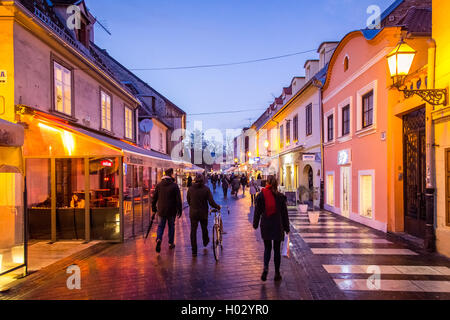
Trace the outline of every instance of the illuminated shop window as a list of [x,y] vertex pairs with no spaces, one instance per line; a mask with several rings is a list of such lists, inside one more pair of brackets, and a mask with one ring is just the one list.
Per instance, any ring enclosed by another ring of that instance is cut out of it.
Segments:
[[369,218],[373,218],[373,193],[374,189],[373,185],[374,179],[372,174],[360,174],[360,191],[359,189],[360,195],[360,214],[365,217]]
[[334,176],[333,174],[329,174],[327,175],[326,184],[327,188],[325,189],[327,190],[326,193],[327,204],[330,206],[334,206]]

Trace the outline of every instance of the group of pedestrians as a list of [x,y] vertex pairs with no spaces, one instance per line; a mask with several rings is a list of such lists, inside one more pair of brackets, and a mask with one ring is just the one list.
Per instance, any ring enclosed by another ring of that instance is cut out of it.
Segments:
[[[274,255],[275,274],[274,281],[282,281],[280,269],[281,261],[281,244],[285,237],[290,231],[288,214],[285,196],[278,192],[278,182],[274,176],[269,176],[265,187],[261,189],[261,184],[252,177],[248,184],[252,200],[252,205],[255,205],[253,224],[255,230],[260,229],[262,238],[264,242],[264,257],[263,272],[261,276],[262,282],[267,280],[272,251]],[[183,209],[180,190],[173,177],[173,169],[167,169],[160,183],[156,186],[152,202],[152,210],[159,215],[160,219],[157,231],[156,252],[161,252],[161,246],[166,223],[168,226],[169,249],[175,249],[175,221],[177,217],[181,218]],[[210,206],[218,210],[222,208],[214,200],[212,192],[205,184],[205,180],[203,174],[197,174],[194,181],[188,179],[188,187],[187,198],[191,227],[190,237],[193,258],[197,255],[197,230],[200,223],[202,234],[203,246],[207,247],[210,241],[208,231],[208,215]],[[239,186],[243,185],[243,195],[247,184],[246,175],[240,177],[233,175],[229,178],[224,175],[219,177],[215,183],[219,182],[224,190],[224,197],[226,197],[226,191],[231,184],[232,191],[238,192]]]

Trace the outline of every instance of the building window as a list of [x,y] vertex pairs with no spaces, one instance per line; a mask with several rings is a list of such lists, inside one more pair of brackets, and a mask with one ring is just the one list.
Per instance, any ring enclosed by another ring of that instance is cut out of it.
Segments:
[[326,203],[330,206],[334,206],[334,173],[328,174],[327,173],[326,186]]
[[346,105],[346,106],[342,108],[342,136],[348,135],[350,132],[350,105]]
[[249,154],[248,156],[249,150],[249,136],[245,136],[244,145],[245,158],[245,162],[249,161]]
[[284,127],[282,124],[280,127],[280,149],[283,148],[284,144]]
[[372,125],[373,123],[373,91],[370,91],[370,92],[363,96],[362,99],[363,110],[362,111],[362,128],[366,128]]
[[160,152],[163,152],[163,134],[160,130],[159,135],[159,146]]
[[330,142],[334,140],[334,116],[332,113],[327,119],[327,141]]
[[345,57],[344,62],[344,72],[348,70],[349,66],[349,58],[347,57]]
[[373,218],[374,206],[374,171],[364,171],[359,173],[359,209],[360,215],[369,218]]
[[133,110],[127,107],[125,107],[125,136],[127,139],[131,139],[135,138],[133,136]]
[[312,104],[311,104],[306,107],[306,136],[308,136],[312,135]]
[[298,140],[298,115],[296,115],[293,119],[293,138],[294,142],[297,142]]
[[54,82],[55,104],[54,109],[59,112],[63,113],[67,115],[72,115],[72,72],[68,69],[64,67],[56,62],[54,62]]
[[378,80],[375,80],[358,90],[356,99],[357,103],[356,108],[356,132],[357,134],[362,131],[363,134],[367,131],[375,132],[377,120],[377,100],[378,84]]
[[286,145],[290,145],[290,120],[288,120],[286,124]]
[[101,91],[101,128],[108,131],[111,131],[111,96],[107,94],[103,91]]

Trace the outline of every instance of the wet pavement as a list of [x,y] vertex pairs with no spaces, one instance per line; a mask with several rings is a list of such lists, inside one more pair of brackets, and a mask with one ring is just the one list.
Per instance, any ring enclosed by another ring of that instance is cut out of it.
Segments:
[[[219,263],[215,262],[211,245],[204,249],[200,247],[201,241],[200,229],[198,233],[199,250],[196,259],[191,256],[188,210],[176,224],[176,249],[168,250],[167,231],[164,236],[161,255],[155,252],[155,228],[147,242],[140,236],[120,244],[98,244],[49,266],[21,280],[9,291],[0,295],[0,299],[150,299],[222,299],[255,300],[276,299],[288,300],[334,299],[450,299],[450,263],[448,259],[435,255],[424,254],[393,237],[381,233],[338,216],[323,212],[318,225],[309,225],[307,215],[291,212],[291,258],[282,258],[282,282],[273,282],[273,261],[270,266],[269,278],[265,283],[259,279],[262,271],[263,245],[259,232],[252,229],[253,210],[250,206],[249,195],[223,199],[222,190],[218,187],[214,195],[219,204],[229,206],[232,214],[223,216],[225,232],[223,252]],[[74,264],[81,268],[81,290],[68,290],[66,283],[70,275],[66,273],[67,267]],[[213,227],[210,218],[209,231]]]

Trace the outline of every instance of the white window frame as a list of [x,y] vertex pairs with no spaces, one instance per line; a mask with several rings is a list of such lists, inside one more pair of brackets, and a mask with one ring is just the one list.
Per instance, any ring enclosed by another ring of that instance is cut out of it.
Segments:
[[[326,174],[326,204],[331,207],[335,207],[336,203],[336,184],[335,171],[327,171]],[[332,193],[333,191],[333,203],[331,204],[329,203],[328,194],[328,177],[331,176],[333,177],[333,188]]]
[[[53,85],[54,91],[54,110],[60,113],[70,116],[73,114],[72,109],[73,100],[72,83],[73,79],[72,78],[72,70],[65,67],[61,64],[53,60],[53,65],[54,81]],[[58,110],[57,95],[57,87],[59,86],[61,87],[62,95],[62,110]],[[56,74],[57,70],[60,70],[62,78],[61,81],[58,80]],[[65,74],[69,76],[69,84],[65,83]],[[70,93],[70,97],[68,99],[65,94],[68,87]],[[66,103],[70,103],[68,107]]]
[[[336,140],[336,121],[335,108],[333,108],[324,114],[324,143],[325,145],[334,143]],[[329,141],[328,138],[328,117],[330,116],[333,115],[333,139]]]
[[[337,130],[338,128],[337,135],[337,140],[341,142],[343,142],[347,141],[351,139],[353,134],[353,96],[350,96],[340,103],[339,102],[337,110],[338,114],[338,121]],[[350,107],[349,113],[350,117],[350,127],[349,134],[344,136],[342,134],[342,109],[347,106],[348,104]]]
[[[378,80],[375,80],[370,83],[361,89],[357,93],[357,110],[356,114],[357,118],[356,125],[357,126],[356,130],[356,134],[360,134],[369,133],[376,130],[377,126],[377,116],[378,94],[377,95],[378,87]],[[362,129],[363,96],[371,91],[373,91],[373,124],[366,128]]]
[[134,139],[134,135],[133,128],[134,130],[133,121],[133,109],[127,106],[125,106],[125,124],[124,122],[125,128],[125,138],[132,140]]
[[[375,197],[375,170],[360,170],[358,173],[358,212],[360,216],[366,218],[366,219],[375,220],[375,202],[376,204]],[[362,214],[362,210],[361,205],[362,207],[361,195],[362,197],[361,190],[361,177],[364,176],[371,176],[372,178],[372,212],[371,217]]]
[[[112,132],[112,96],[103,90],[100,90],[100,98],[101,118],[101,129],[111,132]],[[107,109],[107,104],[108,100],[107,98],[109,98],[109,109]],[[109,112],[109,118],[108,115],[108,110]],[[106,99],[104,100],[105,97]]]

